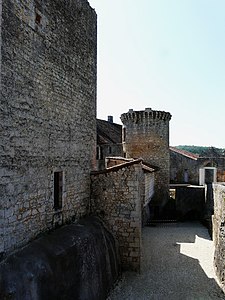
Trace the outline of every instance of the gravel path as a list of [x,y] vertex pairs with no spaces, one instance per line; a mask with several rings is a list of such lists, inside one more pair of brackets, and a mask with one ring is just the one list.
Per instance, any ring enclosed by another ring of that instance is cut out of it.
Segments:
[[155,227],[145,227],[143,230],[143,249],[142,270],[140,275],[132,272],[125,272],[121,279],[107,300],[145,300],[149,299],[162,300],[197,300],[220,299],[225,299],[224,295],[216,282],[213,266],[213,243],[210,239],[206,228],[198,223],[180,223],[176,224],[159,224]]

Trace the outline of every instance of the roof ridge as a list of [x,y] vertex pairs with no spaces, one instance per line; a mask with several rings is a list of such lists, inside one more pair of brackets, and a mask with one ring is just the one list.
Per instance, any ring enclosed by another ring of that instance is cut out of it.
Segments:
[[185,156],[190,158],[193,159],[197,160],[200,156],[197,154],[195,154],[186,150],[181,149],[174,147],[171,146],[169,147],[170,149],[171,150]]

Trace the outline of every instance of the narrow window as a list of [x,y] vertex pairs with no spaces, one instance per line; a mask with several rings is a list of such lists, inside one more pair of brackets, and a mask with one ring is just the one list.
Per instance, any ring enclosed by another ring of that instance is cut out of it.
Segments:
[[122,136],[123,142],[127,141],[126,140],[126,127],[123,127]]
[[109,154],[113,153],[112,152],[112,149],[110,145],[108,149],[109,150]]
[[40,24],[41,22],[41,14],[40,16],[37,12],[36,15],[36,16],[35,20],[36,24]]
[[63,172],[55,172],[54,175],[54,208],[56,209],[58,209],[62,208],[62,201],[63,183]]
[[187,177],[189,177],[188,174],[188,169],[185,169],[184,172],[184,182],[187,183],[188,183],[189,178]]
[[103,158],[103,150],[101,146],[100,148],[100,160],[104,159]]
[[96,147],[96,159],[99,160],[99,155],[100,157],[99,152],[99,147]]

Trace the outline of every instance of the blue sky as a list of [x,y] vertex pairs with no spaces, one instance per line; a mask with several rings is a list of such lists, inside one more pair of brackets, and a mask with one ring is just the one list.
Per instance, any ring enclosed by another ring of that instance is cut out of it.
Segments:
[[97,117],[106,120],[108,115],[113,115],[115,122],[120,123],[120,115],[130,109],[141,110],[150,107],[155,110],[169,111],[172,115],[170,123],[170,145],[195,145],[212,146],[225,148],[225,18],[225,0],[219,0],[88,0],[92,7],[96,10],[98,17],[98,70]]

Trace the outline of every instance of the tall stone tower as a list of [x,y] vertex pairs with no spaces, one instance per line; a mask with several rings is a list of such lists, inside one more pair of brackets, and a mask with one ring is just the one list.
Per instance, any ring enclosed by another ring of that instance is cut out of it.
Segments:
[[142,111],[133,111],[132,109],[121,115],[121,120],[124,126],[123,131],[123,147],[126,158],[136,158],[140,157],[152,165],[158,167],[158,170],[155,174],[155,193],[154,198],[151,202],[151,214],[156,218],[161,216],[164,207],[169,197],[169,187],[170,167],[169,144],[169,122],[171,118],[171,114],[169,112],[157,111],[147,108]]
[[96,92],[97,70],[97,15],[86,0],[69,0],[65,1],[41,0],[0,0],[0,133],[0,252],[9,252],[24,245],[41,233],[45,231],[87,215],[89,210],[90,188],[90,171],[94,168],[96,143]]

